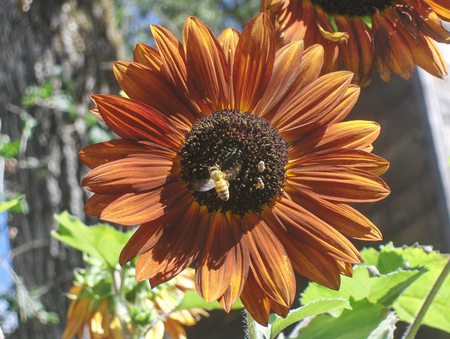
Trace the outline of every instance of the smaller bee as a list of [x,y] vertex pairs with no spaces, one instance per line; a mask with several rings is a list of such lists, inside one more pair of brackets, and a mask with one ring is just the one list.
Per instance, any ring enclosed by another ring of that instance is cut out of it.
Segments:
[[260,161],[257,166],[257,169],[259,173],[260,173],[264,172],[266,168],[265,165],[264,161]]
[[259,190],[263,190],[265,187],[265,185],[261,177],[257,177],[256,189]]
[[205,192],[215,188],[217,194],[220,199],[224,201],[228,201],[230,197],[229,188],[229,180],[235,179],[238,174],[240,170],[240,166],[238,165],[226,171],[222,171],[218,165],[214,165],[214,166],[208,168],[210,177],[206,179],[197,181],[192,184],[194,191]]

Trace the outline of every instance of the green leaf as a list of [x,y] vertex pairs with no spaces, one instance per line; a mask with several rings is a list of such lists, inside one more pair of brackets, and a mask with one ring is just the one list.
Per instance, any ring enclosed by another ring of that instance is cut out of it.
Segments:
[[21,143],[20,140],[17,140],[9,142],[5,142],[0,140],[0,156],[1,156],[8,159],[16,156],[19,154],[20,150]]
[[88,227],[78,219],[67,212],[63,213],[54,217],[59,223],[58,229],[52,232],[53,237],[70,246],[103,261],[108,267],[113,268],[117,265],[120,253],[123,248],[131,236],[132,232],[121,232],[108,225],[100,225]]
[[329,298],[327,299],[319,299],[299,308],[290,311],[286,318],[282,318],[277,316],[275,321],[272,323],[271,328],[270,338],[272,339],[287,327],[304,319],[307,317],[325,313],[333,310],[340,309],[352,309],[348,301],[344,299],[340,298]]
[[[387,261],[396,256],[402,257],[403,261],[402,266],[410,268],[426,268],[428,271],[421,276],[402,293],[401,297],[397,299],[393,306],[395,311],[401,320],[407,322],[412,322],[437,278],[441,272],[446,262],[446,256],[431,250],[427,247],[416,246],[412,247],[396,248],[391,244],[383,245],[377,255],[373,250],[364,250],[362,253],[364,260],[370,260],[371,263],[381,267],[388,266]],[[450,275],[446,280],[435,298],[424,319],[423,324],[435,328],[445,331],[450,333],[450,293]]]
[[393,339],[394,337],[394,332],[396,328],[396,323],[397,323],[399,319],[394,312],[390,312],[386,318],[382,321],[374,331],[372,331],[368,337],[368,339]]
[[[339,298],[359,300],[366,299],[373,303],[378,303],[387,307],[394,302],[404,290],[423,274],[423,270],[403,270],[390,273],[386,275],[373,276],[367,266],[356,266],[352,277],[341,276],[341,286],[339,290],[335,291],[315,283],[311,283],[302,295],[301,300],[302,304],[307,304],[315,300],[322,298]],[[332,313],[337,316],[341,313],[341,309]]]
[[351,303],[353,310],[344,310],[342,314],[337,318],[327,315],[320,315],[315,318],[305,327],[300,329],[297,339],[358,339],[366,339],[377,329],[386,317],[385,307],[381,305],[373,304],[366,300],[356,301]]
[[12,209],[20,204],[23,199],[23,195],[19,197],[8,201],[0,202],[0,212],[1,212]]
[[[206,302],[197,292],[193,291],[187,291],[184,296],[180,303],[176,309],[179,310],[186,309],[199,308],[210,311],[218,309],[222,309],[222,306],[216,301],[209,303]],[[244,308],[240,300],[239,300],[233,305],[232,309],[239,309]]]

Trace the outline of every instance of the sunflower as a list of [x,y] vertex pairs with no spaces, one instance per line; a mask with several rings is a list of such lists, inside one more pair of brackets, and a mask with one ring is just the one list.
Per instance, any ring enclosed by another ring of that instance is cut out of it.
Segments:
[[450,21],[450,2],[445,0],[270,0],[261,0],[261,10],[269,14],[276,27],[277,43],[282,46],[293,40],[303,39],[306,46],[317,43],[324,45],[326,72],[338,69],[340,62],[344,68],[355,73],[355,81],[363,86],[370,84],[373,69],[377,69],[382,79],[389,82],[393,73],[407,80],[411,79],[415,66],[419,66],[434,76],[442,78],[447,74],[447,66],[435,42],[450,43],[450,33],[444,28],[442,20]]
[[301,41],[291,42],[276,52],[275,36],[270,20],[264,13],[251,20],[241,33],[229,28],[217,37],[198,18],[190,17],[183,28],[183,45],[170,31],[155,25],[151,29],[158,49],[138,44],[134,52],[134,62],[116,62],[114,71],[119,83],[129,98],[110,95],[93,95],[101,119],[121,138],[87,147],[80,152],[81,161],[92,169],[83,179],[82,186],[95,193],[85,205],[87,213],[107,221],[124,225],[141,225],[120,254],[121,265],[138,255],[135,274],[138,280],[148,279],[153,287],[163,283],[191,265],[196,267],[196,289],[206,301],[218,300],[227,312],[239,296],[250,314],[261,324],[267,324],[270,311],[286,316],[296,294],[295,272],[334,289],[338,288],[341,274],[352,275],[352,264],[361,262],[359,253],[348,239],[381,240],[381,234],[371,222],[346,203],[379,201],[388,195],[390,189],[379,177],[388,167],[387,161],[371,153],[373,142],[379,134],[379,124],[368,121],[341,122],[353,107],[359,94],[359,87],[351,84],[353,73],[342,71],[320,76],[324,55],[323,47],[315,45],[305,50]]
[[[138,336],[142,329],[137,329],[130,317],[123,316],[123,324],[114,312],[114,299],[109,295],[99,295],[98,291],[105,288],[105,277],[101,277],[95,286],[87,285],[94,280],[89,278],[89,283],[76,282],[67,295],[72,300],[67,313],[67,322],[62,339],[84,338],[85,327],[91,339],[101,339],[105,338],[124,339],[123,326],[125,325],[130,333]],[[134,300],[127,300],[134,308],[145,307],[152,311],[152,321],[144,337],[150,339],[163,339],[166,334],[173,339],[179,339],[186,338],[186,332],[184,326],[194,326],[202,315],[207,317],[208,313],[200,309],[176,309],[186,292],[195,289],[193,270],[188,268],[169,283],[159,286],[157,290],[149,294],[147,290],[132,285]],[[112,288],[110,280],[106,287]],[[78,277],[84,275],[79,272]]]
[[110,338],[115,339],[122,339],[123,337],[121,324],[119,319],[110,309],[107,298],[98,302],[94,296],[84,295],[87,286],[76,284],[69,291],[68,296],[72,300],[67,313],[66,319],[67,323],[62,338],[65,339],[70,339],[75,337],[80,338],[84,338],[83,334],[86,326],[89,332],[89,338],[96,339]]

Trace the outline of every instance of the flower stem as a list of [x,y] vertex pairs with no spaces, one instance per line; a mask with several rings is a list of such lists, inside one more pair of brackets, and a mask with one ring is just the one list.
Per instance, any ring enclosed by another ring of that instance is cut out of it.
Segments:
[[257,326],[256,321],[255,321],[247,310],[245,310],[246,319],[247,331],[247,339],[258,339]]
[[252,317],[249,312],[245,309],[246,322],[247,328],[247,339],[260,339],[269,338],[269,328],[261,325],[256,322]]
[[445,265],[441,273],[434,284],[426,298],[422,306],[416,316],[414,320],[404,334],[402,338],[405,339],[413,339],[416,335],[427,312],[440,288],[443,284],[447,276],[450,272],[450,256],[449,256]]

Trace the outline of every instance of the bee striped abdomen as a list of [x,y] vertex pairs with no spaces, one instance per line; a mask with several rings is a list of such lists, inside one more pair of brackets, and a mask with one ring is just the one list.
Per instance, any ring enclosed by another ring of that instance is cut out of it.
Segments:
[[217,193],[220,199],[224,201],[228,201],[230,196],[229,191],[229,182],[226,180],[222,179],[215,182],[216,186],[215,187]]

